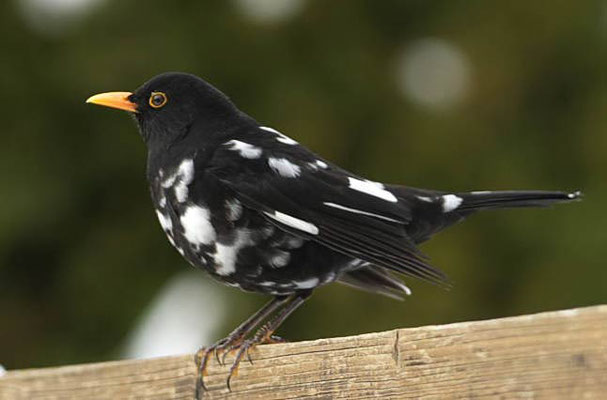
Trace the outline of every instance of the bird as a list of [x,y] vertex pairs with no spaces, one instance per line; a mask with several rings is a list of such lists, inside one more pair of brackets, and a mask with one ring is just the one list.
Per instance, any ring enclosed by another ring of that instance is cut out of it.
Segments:
[[224,338],[198,351],[195,358],[198,369],[197,396],[205,389],[204,378],[211,354],[224,363],[227,353],[236,354],[227,379],[228,389],[243,357],[256,345],[284,341],[274,333],[284,320],[307,300],[316,288],[336,282],[374,293],[400,299],[412,293],[402,278],[413,277],[443,286],[450,286],[447,275],[432,265],[418,246],[438,232],[481,210],[521,207],[540,207],[581,199],[581,191],[512,190],[508,191],[453,191],[431,190],[373,181],[348,171],[325,159],[276,129],[261,124],[241,110],[222,92],[200,77],[182,72],[167,72],[153,77],[133,92],[106,92],[89,97],[86,102],[127,111],[134,117],[147,151],[146,174],[155,211],[170,244],[193,266],[203,270],[219,282],[245,291],[271,295],[271,300]]

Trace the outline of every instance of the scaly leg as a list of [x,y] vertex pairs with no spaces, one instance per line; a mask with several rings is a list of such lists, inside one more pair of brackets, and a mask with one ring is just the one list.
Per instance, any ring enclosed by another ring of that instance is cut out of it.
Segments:
[[195,362],[198,367],[198,375],[196,385],[196,399],[200,398],[201,391],[206,389],[204,382],[204,375],[206,375],[206,370],[211,353],[214,353],[219,361],[218,353],[229,347],[237,347],[254,328],[271,314],[286,303],[291,298],[284,296],[277,296],[265,305],[258,311],[241,324],[225,338],[208,347],[200,349],[195,356]]
[[237,375],[238,367],[245,353],[252,364],[252,362],[249,354],[249,350],[260,344],[264,344],[280,342],[283,340],[272,335],[285,319],[300,306],[301,306],[311,293],[311,291],[305,292],[301,292],[290,297],[290,302],[271,319],[259,329],[251,339],[245,340],[237,347],[239,348],[227,379],[227,387],[231,391],[230,382],[232,377]]

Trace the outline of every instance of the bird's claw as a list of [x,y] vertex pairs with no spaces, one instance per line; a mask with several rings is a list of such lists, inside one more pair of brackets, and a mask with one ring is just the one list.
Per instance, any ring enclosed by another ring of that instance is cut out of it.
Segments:
[[243,340],[240,338],[232,338],[229,337],[222,339],[210,346],[199,349],[194,357],[198,373],[196,385],[196,399],[200,398],[201,392],[208,390],[204,382],[204,377],[207,376],[207,367],[212,353],[220,365],[224,365],[225,356],[227,353],[226,349],[230,349]]
[[250,351],[260,344],[269,344],[286,342],[286,340],[278,336],[272,335],[272,331],[265,326],[264,326],[251,338],[243,341],[237,344],[232,345],[226,352],[224,356],[229,352],[236,350],[238,350],[232,365],[230,369],[226,383],[230,392],[231,390],[231,379],[238,375],[238,369],[241,361],[245,354],[250,364],[254,364],[251,357]]

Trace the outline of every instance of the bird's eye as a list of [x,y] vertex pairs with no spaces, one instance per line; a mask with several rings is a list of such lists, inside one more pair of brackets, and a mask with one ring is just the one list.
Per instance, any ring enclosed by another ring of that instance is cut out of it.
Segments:
[[162,92],[152,92],[149,99],[149,105],[154,108],[160,108],[162,107],[166,104],[168,100],[166,95]]

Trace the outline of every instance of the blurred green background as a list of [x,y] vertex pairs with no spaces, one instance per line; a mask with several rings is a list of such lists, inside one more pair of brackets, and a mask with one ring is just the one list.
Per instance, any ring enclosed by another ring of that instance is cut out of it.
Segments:
[[[292,341],[474,319],[484,319],[607,302],[607,5],[606,1],[420,1],[222,0],[208,1],[26,0],[0,2],[0,77],[2,124],[0,143],[2,202],[0,209],[0,363],[9,369],[106,360],[125,356],[123,347],[153,300],[171,278],[192,269],[168,243],[153,213],[144,176],[145,148],[127,114],[84,105],[90,94],[113,90],[132,90],[157,73],[174,69],[199,74],[228,94],[246,113],[300,141],[328,159],[368,178],[420,187],[450,190],[503,189],[583,189],[585,201],[542,210],[509,210],[481,214],[435,237],[422,248],[454,280],[451,291],[408,279],[414,295],[402,303],[337,285],[321,288],[278,332]],[[209,342],[224,335],[267,299],[207,282],[199,290],[215,294],[189,307],[184,320],[195,320],[217,310]]]

